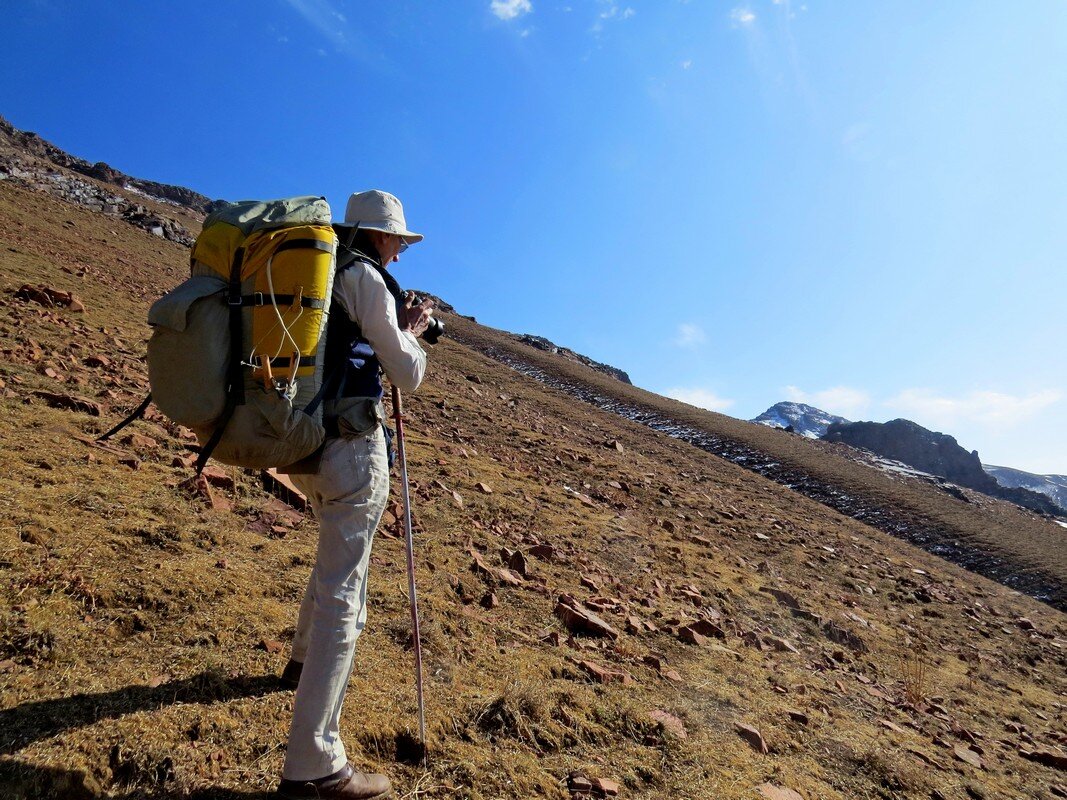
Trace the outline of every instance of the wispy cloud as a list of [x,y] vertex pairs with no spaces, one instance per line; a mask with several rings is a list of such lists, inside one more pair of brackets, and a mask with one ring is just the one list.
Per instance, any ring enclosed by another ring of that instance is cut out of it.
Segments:
[[681,401],[697,407],[719,412],[723,412],[734,404],[733,400],[720,397],[712,391],[707,389],[698,387],[693,388],[675,387],[664,391],[664,395]]
[[785,394],[788,401],[807,404],[836,415],[855,421],[865,416],[872,403],[872,397],[863,390],[845,386],[839,386],[812,392],[790,385],[785,388]]
[[974,391],[964,395],[952,396],[942,394],[930,389],[917,388],[905,390],[885,401],[884,405],[896,414],[911,418],[920,423],[950,428],[954,425],[963,422],[1002,426],[1010,426],[1024,422],[1064,399],[1063,393],[1057,390],[1044,390],[1022,395],[1013,395],[992,391]]
[[680,323],[677,328],[676,335],[673,342],[676,346],[684,348],[694,348],[707,343],[707,336],[705,332],[699,325],[692,323]]
[[513,20],[525,14],[531,13],[533,10],[532,4],[530,0],[492,0],[490,4],[490,11],[501,20]]
[[603,32],[606,23],[613,20],[617,21],[626,20],[635,16],[636,12],[632,7],[623,7],[613,0],[599,0],[599,4],[601,8],[593,25],[590,30],[594,35],[598,35]]
[[689,70],[692,66],[693,62],[692,59],[687,59],[680,62],[680,65],[683,70]]
[[756,23],[757,17],[755,13],[748,6],[739,6],[732,9],[730,13],[730,19],[736,26],[749,27]]

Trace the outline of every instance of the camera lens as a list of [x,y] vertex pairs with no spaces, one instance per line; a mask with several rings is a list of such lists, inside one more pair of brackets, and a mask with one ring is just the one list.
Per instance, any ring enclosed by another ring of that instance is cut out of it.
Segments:
[[444,334],[445,326],[443,322],[435,318],[431,318],[428,326],[421,338],[431,345],[436,344],[440,336]]

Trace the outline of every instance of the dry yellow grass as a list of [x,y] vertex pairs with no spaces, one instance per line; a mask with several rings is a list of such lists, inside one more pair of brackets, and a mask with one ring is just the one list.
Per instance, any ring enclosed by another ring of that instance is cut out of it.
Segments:
[[[430,767],[425,772],[409,759],[415,712],[402,542],[380,535],[372,561],[370,622],[361,643],[342,725],[353,762],[389,773],[403,798],[566,798],[566,776],[574,770],[620,782],[623,798],[756,798],[761,783],[792,787],[807,799],[963,797],[968,784],[992,797],[1044,796],[1063,773],[1018,756],[1020,743],[1054,749],[1064,737],[1064,616],[698,450],[554,392],[451,340],[433,350],[430,380],[409,402],[409,453],[418,528],[418,579],[425,630]],[[261,797],[279,774],[292,699],[274,680],[286,657],[259,648],[262,641],[287,641],[314,553],[313,521],[276,531],[259,523],[267,499],[254,475],[233,469],[232,512],[212,511],[180,488],[187,471],[170,463],[187,451],[164,421],[139,423],[135,430],[160,444],[141,449],[138,469],[123,464],[132,446],[101,449],[83,443],[138,400],[146,305],[182,275],[187,251],[115,222],[0,183],[0,277],[8,289],[30,281],[74,290],[87,303],[86,315],[43,309],[0,294],[0,348],[5,349],[0,488],[0,783],[10,797]],[[592,603],[621,634],[617,642],[569,635],[552,611],[561,592]],[[929,646],[927,705],[916,709],[903,702],[901,633],[924,636]],[[529,556],[529,576],[515,588],[472,570],[471,547],[496,568],[501,549],[529,551],[538,542],[556,548],[552,561]],[[107,405],[104,418],[51,408],[32,395],[38,389],[84,395]],[[672,631],[714,608],[726,639],[688,646]],[[584,660],[633,676],[631,684],[598,684],[578,663]],[[738,722],[760,728],[770,752],[760,755],[736,733]],[[659,708],[682,720],[687,736],[680,739],[649,715]],[[982,770],[957,759],[953,745],[982,749]],[[107,354],[115,369],[82,368],[93,353]],[[786,592],[807,612],[799,615],[765,588]],[[89,265],[84,279],[61,270],[74,260]],[[630,614],[657,630],[626,631]],[[923,602],[915,594],[925,585],[944,598]],[[478,602],[493,591],[500,605],[488,611]],[[648,665],[654,655],[679,681]],[[49,363],[62,381],[42,373]]]

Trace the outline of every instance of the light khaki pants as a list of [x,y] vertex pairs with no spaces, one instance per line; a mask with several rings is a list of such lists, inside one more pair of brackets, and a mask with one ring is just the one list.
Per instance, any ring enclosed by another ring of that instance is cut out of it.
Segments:
[[292,780],[314,780],[339,771],[348,761],[339,730],[342,703],[353,664],[356,642],[365,625],[368,569],[373,536],[388,500],[389,478],[385,440],[380,427],[361,439],[330,439],[325,449],[318,475],[292,475],[293,481],[308,498],[320,523],[316,561],[299,612],[291,658],[304,664],[296,696],[282,777]]

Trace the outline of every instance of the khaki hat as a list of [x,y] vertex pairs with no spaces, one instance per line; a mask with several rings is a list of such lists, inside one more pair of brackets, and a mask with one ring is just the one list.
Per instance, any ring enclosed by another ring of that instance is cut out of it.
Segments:
[[394,195],[378,190],[370,190],[352,194],[348,201],[344,221],[344,225],[355,225],[362,230],[376,230],[400,236],[409,245],[423,240],[423,235],[407,230],[402,204]]

